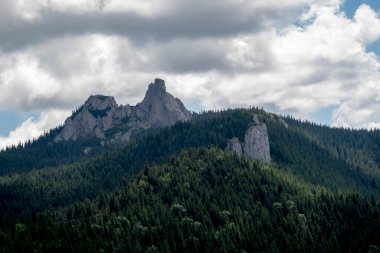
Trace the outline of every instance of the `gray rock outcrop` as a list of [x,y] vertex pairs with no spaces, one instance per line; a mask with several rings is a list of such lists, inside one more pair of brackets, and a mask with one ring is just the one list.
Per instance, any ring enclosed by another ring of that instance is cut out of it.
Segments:
[[242,153],[242,148],[241,144],[238,139],[238,138],[235,137],[233,138],[229,140],[228,140],[227,144],[226,149],[227,150],[231,151],[239,155],[242,155],[243,151]]
[[118,105],[112,96],[105,96],[99,95],[91,96],[71,117],[67,118],[61,132],[55,137],[54,141],[57,142],[65,140],[76,140],[81,137],[94,137],[102,139],[109,139],[114,140],[118,139],[128,141],[135,131],[149,128],[169,126],[179,121],[185,121],[191,119],[191,114],[185,107],[181,101],[167,92],[164,80],[159,79],[155,79],[155,82],[150,84],[143,101],[135,106],[125,105]]
[[266,124],[260,122],[255,124],[248,129],[245,134],[244,153],[246,155],[252,159],[260,161],[264,163],[270,163],[271,159],[270,154],[270,150],[268,134]]
[[244,143],[241,144],[238,139],[235,137],[229,140],[228,139],[226,150],[234,152],[240,155],[243,154],[254,160],[260,161],[264,163],[271,163],[269,140],[267,128],[265,123],[259,121],[257,115],[253,115],[253,125],[247,130],[245,134]]
[[182,102],[167,92],[166,93],[165,81],[161,79],[155,79],[155,82],[149,85],[148,89],[142,102],[135,106],[139,108],[143,111],[146,121],[153,126],[160,127],[172,125],[178,121],[188,120],[191,116],[190,112],[186,109]]
[[118,115],[122,117],[123,115],[119,115],[119,109],[113,97],[104,96],[100,95],[96,95],[90,97],[81,108],[65,121],[65,124],[61,132],[55,137],[54,141],[58,142],[62,140],[76,140],[80,137],[87,136],[94,136],[98,138],[104,138],[104,132],[112,127],[116,117]]

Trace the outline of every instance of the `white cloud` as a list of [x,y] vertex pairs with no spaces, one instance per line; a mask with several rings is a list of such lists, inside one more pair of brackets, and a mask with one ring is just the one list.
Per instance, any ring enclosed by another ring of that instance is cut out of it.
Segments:
[[[264,32],[260,34],[249,35],[233,39],[227,48],[227,57],[234,70],[246,70],[245,72],[228,75],[213,72],[201,73],[192,81],[191,77],[194,73],[182,79],[178,77],[176,83],[187,83],[180,86],[182,90],[183,86],[192,87],[191,82],[200,82],[192,90],[186,89],[189,97],[193,94],[201,100],[204,107],[209,108],[222,108],[227,106],[274,105],[278,111],[285,113],[293,113],[306,117],[310,114],[329,106],[347,107],[351,102],[350,110],[361,112],[366,103],[351,103],[355,100],[378,102],[360,95],[359,90],[370,90],[372,94],[380,94],[378,90],[372,88],[379,78],[379,59],[375,54],[366,52],[365,48],[368,42],[379,39],[378,33],[380,29],[379,20],[375,13],[366,6],[361,6],[358,10],[356,16],[363,16],[365,11],[366,20],[360,19],[350,20],[341,13],[337,13],[335,8],[324,8],[318,12],[311,23],[303,27],[291,26],[279,31],[275,30]],[[345,110],[337,109],[332,118],[334,125],[351,125],[355,127],[366,127],[377,123],[372,121],[377,110],[365,108],[373,113],[368,117],[356,117],[356,121],[349,120],[349,114]],[[201,79],[199,75],[208,76]],[[368,40],[362,36],[373,38]],[[371,28],[374,24],[378,29]]]
[[[38,46],[29,48],[21,52],[0,55],[0,110],[12,109],[24,111],[43,110],[47,107],[59,109],[61,108],[68,109],[78,106],[91,95],[100,93],[107,95],[113,95],[125,102],[125,97],[130,98],[129,102],[134,103],[138,101],[137,95],[141,94],[145,88],[140,86],[152,80],[152,75],[137,72],[137,68],[143,68],[144,57],[143,53],[134,51],[129,44],[128,40],[122,38],[99,35],[90,35],[76,38],[69,37],[53,40]],[[138,94],[134,91],[139,84],[141,90]],[[120,59],[120,55],[125,55],[126,59]]]
[[360,33],[359,37],[362,43],[367,44],[368,44],[375,41],[379,39],[380,35],[380,20],[378,14],[372,9],[367,5],[362,4],[358,9],[355,14],[354,19],[359,29],[358,29]]
[[0,107],[3,108],[19,106],[23,109],[27,109],[40,101],[52,97],[60,91],[60,86],[50,73],[41,70],[38,61],[32,57],[26,54],[16,54],[9,56],[7,55],[0,57],[0,66],[1,70],[0,75],[0,87],[2,91],[0,94]]
[[[71,13],[91,12],[116,13],[128,12],[151,17],[182,17],[187,21],[174,29],[174,25],[158,31],[163,38],[157,40],[157,33],[150,38],[148,28],[144,39],[136,40],[133,33],[117,34],[105,31],[82,33],[53,33],[37,43],[32,42],[17,50],[0,51],[0,110],[10,109],[24,111],[36,110],[50,113],[45,115],[52,116],[56,110],[71,110],[83,103],[88,96],[98,93],[115,96],[118,102],[134,104],[142,99],[148,83],[156,77],[166,78],[168,90],[188,104],[199,104],[205,109],[258,105],[271,108],[285,114],[290,113],[306,117],[326,107],[337,107],[332,116],[332,124],[356,127],[367,127],[380,126],[380,119],[377,115],[380,95],[379,75],[380,61],[378,55],[366,51],[366,47],[380,38],[380,20],[377,13],[368,6],[361,5],[351,20],[340,10],[341,0],[301,0],[273,1],[246,1],[224,0],[221,8],[214,11],[219,14],[228,7],[233,7],[232,11],[225,13],[226,17],[232,17],[239,31],[231,33],[236,28],[214,23],[222,19],[210,20],[211,25],[192,27],[189,13],[200,19],[207,16],[199,6],[189,6],[188,1],[175,1],[169,2],[148,0],[135,2],[131,5],[119,0],[101,1],[35,1],[35,4],[26,5],[26,1],[2,2],[4,6],[8,5],[11,14],[23,12],[23,18],[37,17],[33,22],[45,22],[39,16],[49,10]],[[253,30],[246,26],[251,14],[264,9],[266,14],[255,20],[265,25],[255,24]],[[36,121],[30,120],[23,123],[21,129],[38,125],[41,120]],[[212,7],[217,3],[199,0],[201,8]],[[207,34],[208,29],[220,29],[217,36]],[[15,130],[8,139],[15,139],[16,134],[24,135],[21,130]],[[63,119],[58,117],[54,124],[62,123]],[[180,27],[181,32],[175,31]]]
[[34,139],[38,137],[52,128],[56,127],[63,122],[65,118],[69,116],[70,111],[56,110],[49,110],[41,113],[38,119],[31,117],[26,120],[18,127],[9,133],[9,135],[4,137],[0,136],[0,150],[12,145],[16,145],[20,143],[23,143],[28,140]]

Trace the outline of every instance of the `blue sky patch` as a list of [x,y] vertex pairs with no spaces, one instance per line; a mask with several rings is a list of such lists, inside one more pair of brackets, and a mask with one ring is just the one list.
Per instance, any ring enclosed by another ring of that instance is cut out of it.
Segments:
[[371,6],[375,11],[379,12],[380,8],[380,1],[378,0],[346,0],[343,5],[342,8],[342,10],[346,13],[347,17],[351,18],[352,19],[357,9],[361,4],[365,4]]
[[17,127],[24,121],[30,117],[32,117],[37,118],[39,114],[37,113],[17,113],[13,111],[0,111],[0,136],[4,136],[8,135],[11,130],[13,130]]

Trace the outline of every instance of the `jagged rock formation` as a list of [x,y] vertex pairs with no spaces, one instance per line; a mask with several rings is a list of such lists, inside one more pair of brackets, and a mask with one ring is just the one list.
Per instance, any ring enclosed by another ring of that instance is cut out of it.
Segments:
[[162,127],[172,125],[178,121],[185,121],[190,119],[191,115],[180,100],[174,97],[166,91],[164,80],[159,79],[155,79],[155,82],[150,84],[143,101],[135,106],[125,105],[118,105],[112,96],[95,95],[90,97],[81,108],[76,111],[72,116],[67,119],[61,132],[55,137],[54,141],[57,142],[65,140],[76,140],[81,137],[96,137],[102,139],[114,139],[129,140],[132,134],[139,130],[155,127]]
[[260,122],[256,123],[247,130],[245,134],[244,153],[246,155],[252,159],[260,161],[264,163],[270,163],[271,160],[270,153],[269,141],[267,129],[265,123]]
[[245,136],[244,142],[242,145],[236,137],[228,140],[226,149],[236,153],[240,155],[243,154],[254,160],[258,160],[264,163],[271,163],[269,140],[268,133],[265,123],[259,121],[257,115],[253,115],[253,125],[246,131]]
[[191,117],[190,113],[179,99],[174,97],[166,91],[165,83],[164,80],[156,79],[154,83],[150,84],[143,101],[135,106],[143,111],[144,118],[151,126],[159,127],[171,125],[179,121],[187,120]]
[[242,146],[237,137],[235,137],[233,138],[229,140],[228,139],[226,150],[228,150],[238,154],[239,155],[241,155],[243,153],[242,150]]

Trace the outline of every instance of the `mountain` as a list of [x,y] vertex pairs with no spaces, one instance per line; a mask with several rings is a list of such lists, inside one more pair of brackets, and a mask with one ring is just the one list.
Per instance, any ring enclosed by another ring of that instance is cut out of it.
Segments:
[[185,107],[181,101],[167,92],[164,80],[156,78],[154,82],[150,84],[147,90],[143,101],[134,106],[126,105],[118,105],[112,96],[95,95],[88,98],[83,105],[73,113],[70,117],[66,119],[65,124],[52,130],[36,140],[17,146],[9,147],[4,151],[0,151],[0,175],[5,175],[9,173],[17,173],[37,169],[49,167],[54,167],[84,160],[102,154],[110,149],[110,145],[117,143],[124,143],[144,135],[145,132],[164,127],[170,126],[179,121],[187,121],[191,119],[192,115]]
[[370,252],[378,252],[380,235],[380,130],[356,130],[323,126],[273,114],[258,108],[230,109],[190,114],[181,102],[168,93],[162,80],[157,79],[149,87],[143,101],[135,106],[119,106],[113,98],[99,95],[90,97],[63,125],[51,131],[35,141],[0,152],[0,252],[231,252]]
[[140,130],[152,128],[163,127],[172,125],[178,121],[185,121],[190,119],[191,115],[180,100],[174,97],[166,91],[165,81],[161,79],[155,79],[154,83],[150,84],[143,100],[135,106],[125,105],[117,105],[115,99],[111,96],[96,95],[89,98],[82,107],[66,120],[63,128],[60,132],[54,139],[55,142],[71,140],[75,140],[85,137],[96,137],[100,139],[122,140],[129,141],[132,135]]

